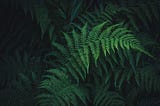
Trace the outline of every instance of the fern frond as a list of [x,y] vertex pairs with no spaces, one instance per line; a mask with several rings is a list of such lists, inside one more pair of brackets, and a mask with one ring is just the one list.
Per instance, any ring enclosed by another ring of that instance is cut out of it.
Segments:
[[[156,1],[151,2],[151,1],[149,2],[147,1],[142,3],[140,1],[139,5],[137,5],[133,7],[132,7],[127,10],[128,12],[125,13],[127,16],[129,20],[129,22],[131,25],[132,26],[137,30],[139,30],[137,31],[143,30],[143,31],[147,29],[149,32],[149,30],[153,30],[157,29],[156,26],[157,27],[160,25],[156,23],[159,23],[160,19],[159,21],[160,13],[159,15],[160,9],[160,3]],[[150,25],[154,24],[155,28],[151,28],[154,27]]]
[[[27,53],[21,54],[18,52],[17,52],[12,56],[6,56],[2,58],[1,57],[0,64],[1,69],[0,73],[1,71],[0,78],[0,86],[3,87],[8,87],[13,86],[11,85],[18,81],[20,77],[21,78],[19,75],[20,74],[24,74],[24,72],[26,76],[32,76],[34,77],[36,72],[37,77],[38,76],[40,76],[42,70],[40,65],[42,64],[40,62],[36,57],[35,60],[32,60],[33,57],[32,57],[28,54]],[[24,78],[23,75],[22,77]]]
[[105,9],[95,11],[94,13],[90,12],[86,12],[88,13],[81,15],[82,16],[78,17],[79,21],[78,26],[80,22],[80,25],[85,25],[83,24],[88,23],[89,27],[92,27],[97,25],[103,22],[108,22],[109,25],[113,24],[113,19],[117,14],[119,10],[119,8],[114,6],[115,5],[109,4],[108,3],[106,7],[105,8]]
[[40,83],[40,88],[41,88],[47,91],[47,93],[43,93],[37,96],[39,97],[36,98],[40,99],[38,103],[38,105],[43,106],[50,106],[55,105],[59,106],[74,105],[76,106],[78,102],[83,103],[85,106],[86,104],[86,92],[82,89],[80,89],[78,85],[72,84],[70,80],[66,74],[57,70],[49,70],[50,75],[45,76],[46,79],[42,81],[41,85]]
[[127,103],[127,106],[136,106],[134,105],[139,106],[158,106],[159,104],[159,93],[155,92],[150,92],[150,93],[143,90],[139,88],[135,87],[136,88],[132,88],[127,95],[127,101],[126,99]]
[[[148,55],[149,53],[145,51],[143,47],[141,45],[140,41],[136,39],[135,35],[130,31],[125,28],[122,24],[118,24],[112,25],[106,28],[105,29],[106,22],[103,23],[92,28],[91,31],[88,31],[86,25],[83,27],[80,34],[75,31],[73,31],[71,35],[67,34],[65,34],[66,41],[67,43],[67,47],[63,47],[62,45],[55,43],[53,43],[55,47],[59,50],[60,53],[58,53],[63,55],[62,56],[67,59],[65,60],[61,63],[63,68],[71,74],[75,79],[80,79],[75,77],[78,76],[75,74],[74,75],[72,70],[76,71],[74,73],[80,73],[78,74],[79,75],[84,77],[82,78],[85,78],[88,72],[89,68],[90,58],[93,57],[96,65],[97,63],[97,61],[100,55],[101,51],[102,50],[105,56],[108,55],[108,56],[112,56],[114,61],[117,62],[116,58],[113,55],[113,54],[118,53],[120,58],[122,54],[123,55],[129,60],[129,62],[134,70],[135,70],[133,60],[132,54],[131,54],[130,50],[137,50],[144,53]],[[79,70],[78,70],[77,66],[81,67],[81,71]],[[80,74],[82,71],[83,73],[84,74]],[[91,54],[92,54],[92,56],[88,55]]]
[[25,75],[21,73],[18,76],[17,80],[13,82],[13,81],[8,84],[11,84],[4,89],[1,89],[0,92],[0,97],[1,105],[4,106],[26,106],[30,105],[31,106],[35,106],[36,102],[34,98],[37,94],[37,88],[36,86],[32,86],[37,84],[40,82],[37,82],[39,75],[38,77],[38,75],[32,76]]
[[103,105],[112,106],[125,106],[125,100],[122,96],[115,92],[108,91],[105,89],[101,90],[96,94],[94,101],[94,105],[97,106],[105,106]]
[[160,76],[156,74],[158,73],[154,72],[155,70],[150,69],[154,67],[148,67],[150,66],[146,67],[148,66],[145,67],[135,74],[135,79],[138,86],[142,89],[146,90],[148,92],[153,92],[151,91],[155,92],[155,91],[159,92],[160,90],[160,84],[158,83],[160,79]]
[[102,65],[98,65],[99,67],[95,69],[98,71],[94,72],[98,78],[96,79],[93,79],[93,83],[94,81],[95,80],[100,80],[99,84],[100,83],[104,83],[106,84],[110,83],[114,88],[121,90],[124,86],[131,84],[132,80],[134,77],[134,73],[131,68],[130,70],[128,69],[123,69],[119,68],[119,70],[117,67],[113,69],[113,72],[112,69],[108,68],[110,69],[104,68],[105,67],[109,67],[106,65],[106,66],[104,65],[107,64],[108,63],[102,63],[104,64]]

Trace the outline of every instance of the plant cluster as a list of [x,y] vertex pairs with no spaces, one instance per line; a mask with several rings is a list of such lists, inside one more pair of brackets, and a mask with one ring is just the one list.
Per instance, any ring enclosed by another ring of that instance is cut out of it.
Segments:
[[160,106],[160,51],[160,0],[73,0],[0,0],[0,7],[1,18],[0,23],[0,77],[0,106]]

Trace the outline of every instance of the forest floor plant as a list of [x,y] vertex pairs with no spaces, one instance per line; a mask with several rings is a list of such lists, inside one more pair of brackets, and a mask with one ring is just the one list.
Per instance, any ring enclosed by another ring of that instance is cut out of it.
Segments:
[[160,106],[160,51],[160,23],[160,4],[159,0],[143,0],[139,1],[135,0],[89,0],[91,1],[80,0],[56,0],[0,0],[0,13],[3,15],[0,21],[2,23],[0,26],[0,49],[1,53],[0,60],[0,106]]

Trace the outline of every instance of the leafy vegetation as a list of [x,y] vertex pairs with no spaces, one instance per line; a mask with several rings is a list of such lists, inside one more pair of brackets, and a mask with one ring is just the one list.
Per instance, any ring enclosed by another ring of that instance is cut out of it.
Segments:
[[159,0],[92,0],[88,1],[84,0],[14,0],[0,0],[0,7],[1,18],[0,23],[0,78],[0,106],[159,106],[160,104],[160,54],[159,56],[160,48],[160,33],[159,29],[160,17],[160,4]]

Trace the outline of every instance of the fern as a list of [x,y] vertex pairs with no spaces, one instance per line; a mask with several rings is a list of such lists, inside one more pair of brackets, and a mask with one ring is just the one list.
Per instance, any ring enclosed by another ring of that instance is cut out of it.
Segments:
[[[79,73],[79,76],[81,76],[84,78],[85,78],[88,72],[88,71],[90,60],[89,54],[92,54],[92,56],[95,62],[96,65],[97,63],[97,61],[100,55],[101,49],[106,57],[106,55],[110,55],[109,56],[112,54],[116,53],[116,52],[120,54],[120,50],[122,50],[122,54],[128,58],[132,58],[129,56],[131,56],[129,52],[126,52],[130,50],[130,49],[134,49],[145,53],[149,55],[149,53],[145,52],[140,43],[136,38],[133,33],[132,33],[120,24],[113,25],[103,30],[103,28],[106,23],[102,23],[102,24],[95,26],[89,33],[87,29],[87,24],[83,27],[80,34],[76,33],[78,32],[73,31],[71,35],[64,33],[67,44],[67,48],[63,47],[63,45],[55,43],[52,44],[57,48],[57,49],[63,58],[66,58],[66,61],[61,62],[61,61],[59,58],[61,64],[63,65],[64,69],[68,71],[74,78],[78,80],[77,75],[72,73]],[[133,68],[134,68],[134,65],[132,64],[132,60],[129,60]],[[73,70],[77,70],[75,72],[71,71]],[[81,71],[78,69],[82,69]],[[76,68],[79,67],[81,68]],[[84,74],[81,73],[83,72]]]
[[[60,106],[66,106],[72,105],[77,106],[78,104],[79,103],[83,103],[83,105],[86,105],[86,96],[85,92],[82,88],[80,89],[78,85],[72,84],[70,80],[66,74],[57,70],[49,70],[49,71],[52,75],[53,76],[49,75],[45,76],[46,79],[40,84],[40,88],[41,88],[48,91],[48,93],[43,93],[36,97],[40,99],[38,103],[38,105],[43,106],[55,106],[53,105]],[[82,102],[79,102],[80,100]]]
[[158,82],[160,79],[159,75],[156,74],[158,73],[154,71],[156,70],[151,70],[154,68],[152,67],[148,67],[150,66],[146,67],[148,66],[145,67],[140,70],[142,71],[137,72],[135,76],[135,79],[140,88],[146,90],[148,92],[156,91],[159,92],[160,90],[160,86]]
[[158,92],[151,92],[153,93],[146,92],[143,90],[139,88],[135,88],[137,87],[133,88],[129,91],[129,92],[127,96],[127,106],[136,106],[134,105],[139,106],[158,106],[159,104],[159,94],[156,93]]
[[10,81],[10,86],[4,89],[1,89],[0,92],[0,97],[1,105],[4,106],[26,106],[30,105],[31,106],[35,106],[36,101],[34,100],[36,99],[32,99],[37,95],[36,85],[37,87],[36,82],[37,84],[39,83],[35,80],[39,80],[37,74],[36,76],[34,72],[35,77],[31,76],[27,76],[23,74],[19,74],[18,77],[18,78],[13,84],[13,82],[11,83]]
[[[154,26],[160,26],[157,23],[160,21],[159,18],[160,15],[159,12],[160,11],[159,6],[160,5],[159,2],[153,1],[154,2],[149,2],[141,3],[138,5],[134,7],[130,7],[128,10],[130,11],[126,12],[126,13],[130,23],[135,29],[136,27],[136,30],[143,30],[143,31],[147,29],[148,31],[158,29],[156,27],[153,29],[151,25],[152,23],[156,24]],[[138,25],[141,24],[141,26]]]
[[9,84],[13,81],[14,82],[17,78],[18,73],[26,71],[25,70],[26,67],[27,69],[27,64],[25,63],[28,63],[28,60],[26,59],[27,55],[26,55],[22,58],[18,52],[15,57],[16,58],[14,58],[10,56],[3,58],[3,60],[1,60],[1,65],[0,63],[1,67],[1,86],[5,86],[4,85],[6,86],[7,83],[7,85]]
[[91,12],[86,12],[86,14],[82,14],[82,15],[78,17],[78,21],[77,25],[75,22],[74,25],[79,28],[79,25],[85,25],[83,24],[88,23],[89,26],[92,27],[104,22],[107,21],[109,25],[114,23],[114,17],[116,17],[119,11],[119,8],[111,4],[107,4],[107,6],[102,9],[103,10],[98,9],[94,12],[93,13]]
[[[70,80],[64,76],[68,75],[76,81],[76,83],[80,84],[81,79],[85,81],[88,74],[89,76],[90,71],[89,69],[92,58],[94,60],[94,64],[98,67],[98,59],[100,59],[101,54],[101,50],[104,55],[104,56],[109,57],[111,56],[111,61],[110,63],[108,58],[107,60],[110,66],[112,66],[112,64],[113,60],[116,64],[119,64],[117,58],[112,55],[118,53],[120,58],[120,54],[127,58],[133,69],[134,69],[134,66],[130,51],[131,50],[137,50],[146,54],[149,55],[149,53],[145,51],[143,47],[141,46],[140,41],[138,41],[133,33],[125,28],[122,24],[119,24],[108,26],[107,27],[105,22],[101,24],[94,27],[89,31],[87,25],[87,23],[80,31],[80,33],[73,30],[72,34],[70,35],[66,33],[64,33],[65,38],[67,46],[64,46],[58,43],[53,42],[53,46],[56,48],[57,52],[52,52],[51,56],[52,55],[55,56],[59,65],[56,69],[53,69],[53,75],[49,75],[46,80],[42,81],[41,88],[42,88],[46,89],[49,93],[38,96],[38,98],[42,98],[39,103],[39,104],[46,105],[52,105],[56,104],[57,105],[62,104],[60,105],[65,105],[65,103],[74,105],[76,104],[68,101],[72,98],[70,98],[62,99],[64,98],[60,96],[62,95],[66,95],[65,97],[71,93],[72,94],[73,93],[72,88],[74,85],[73,86],[71,82],[67,82]],[[121,96],[120,96],[116,93],[114,93],[110,92],[105,95],[101,95],[102,100],[98,100],[103,102],[98,102],[95,100],[96,105],[101,105],[105,104],[112,105],[125,105],[123,100]],[[116,88],[118,86],[120,89],[123,83],[126,79],[129,81],[131,78],[133,73],[128,72],[124,72],[123,75],[122,80],[121,78],[119,83],[118,81],[120,77],[121,73],[115,73],[114,78]],[[60,94],[63,89],[67,90],[65,94]],[[65,86],[71,89],[71,91],[68,91],[69,89],[65,89],[64,85]],[[78,100],[74,98],[74,96],[73,95],[73,100]],[[106,79],[106,83],[110,80]],[[52,102],[48,102],[51,98]],[[54,93],[56,92],[60,92],[58,94]],[[88,55],[92,54],[92,56]],[[53,101],[56,100],[57,102]],[[108,104],[107,102],[109,100]],[[62,72],[62,77],[61,75]],[[85,92],[80,92],[83,93]],[[100,92],[103,93],[105,92]]]
[[101,89],[96,95],[94,101],[94,105],[97,106],[102,106],[106,105],[113,106],[125,106],[125,99],[117,93],[115,92],[108,91],[104,88],[105,89]]
[[[3,0],[0,1],[1,9],[0,13],[5,15],[4,16],[1,21],[2,24],[0,30],[0,50],[3,54],[0,58],[0,88],[0,104],[4,106],[28,106],[32,105],[45,106],[105,106],[148,106],[159,105],[160,103],[158,99],[160,91],[159,76],[159,63],[155,57],[159,57],[159,26],[159,18],[160,14],[159,1],[155,0],[140,1],[134,0],[110,0],[105,3],[105,0],[93,0],[89,1],[77,0],[46,0],[48,1],[42,0]],[[41,39],[33,34],[37,35],[37,26],[35,27],[35,21],[38,23],[41,29]],[[40,56],[40,60],[34,55],[38,53]],[[43,65],[41,59],[44,55]],[[17,54],[13,54],[14,51],[18,51]],[[48,71],[41,73],[43,69]],[[41,78],[41,74],[44,75],[44,79]],[[36,33],[31,34],[27,32],[36,32]],[[50,36],[48,37],[44,37],[45,34]],[[40,80],[42,80],[39,86],[38,85]],[[62,34],[65,36],[56,36]],[[43,51],[40,54],[38,50]],[[150,54],[151,53],[156,56],[154,57]],[[4,13],[3,9],[7,9]],[[6,21],[5,25],[2,21]],[[45,54],[47,53],[49,48],[49,54]],[[27,54],[31,51],[31,55]],[[72,27],[75,30],[71,31]],[[31,35],[30,37],[24,35]],[[53,48],[50,47],[52,43]],[[25,50],[27,53],[23,54]]]
[[0,86],[3,87],[8,87],[12,86],[12,85],[15,81],[16,83],[20,73],[23,74],[25,73],[25,75],[29,76],[34,73],[37,73],[38,70],[39,74],[36,74],[37,76],[41,74],[40,72],[41,72],[40,60],[38,60],[38,58],[34,60],[32,60],[32,58],[29,54],[25,53],[22,55],[21,56],[19,52],[18,52],[12,56],[8,56],[1,58],[0,64],[1,68],[0,82],[1,82]]
[[40,61],[41,62],[38,58],[32,57],[29,54],[25,53],[23,55],[18,52],[16,54],[12,56],[8,56],[1,58],[0,64],[1,68],[0,81],[0,97],[1,105],[4,106],[29,106],[27,105],[35,106],[36,101],[35,100],[34,98],[37,94],[37,87],[41,78],[40,79],[42,68]]

